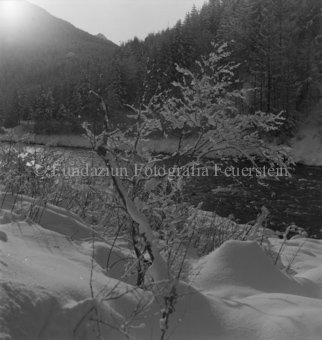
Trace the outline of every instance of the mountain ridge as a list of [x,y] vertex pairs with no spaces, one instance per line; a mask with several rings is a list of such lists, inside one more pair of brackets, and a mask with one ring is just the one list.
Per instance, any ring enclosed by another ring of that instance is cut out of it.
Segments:
[[[30,38],[30,35],[36,34],[37,38],[52,33],[52,29],[58,29],[62,32],[66,33],[69,31],[74,33],[78,32],[79,35],[83,34],[83,39],[87,39],[92,38],[97,39],[98,37],[78,28],[69,22],[60,18],[56,17],[48,12],[44,9],[27,1],[19,0],[17,7],[17,13],[11,15],[10,18],[7,18],[5,9],[4,2],[0,2],[0,18],[1,20],[0,25],[1,29],[0,34],[0,39],[6,39],[6,36],[14,36],[20,33],[26,38]],[[106,38],[106,44],[109,46],[115,48],[119,46]],[[95,40],[100,44],[102,40]]]
[[104,40],[108,40],[105,36],[104,34],[100,33],[99,33],[96,35],[95,36],[100,38]]
[[[80,83],[83,76],[81,69],[87,65],[87,70],[92,76],[101,71],[102,66],[113,54],[119,47],[111,41],[91,34],[76,27],[72,24],[62,19],[55,17],[42,8],[27,1],[16,1],[14,7],[15,11],[9,13],[4,2],[0,2],[0,125],[11,126],[16,126],[20,119],[26,119],[36,110],[35,105],[36,97],[49,90],[59,93],[59,102],[55,103],[56,112],[63,103],[67,108],[70,104],[74,85]],[[65,58],[69,55],[74,55],[77,59]],[[25,98],[20,103],[18,103],[17,97]]]

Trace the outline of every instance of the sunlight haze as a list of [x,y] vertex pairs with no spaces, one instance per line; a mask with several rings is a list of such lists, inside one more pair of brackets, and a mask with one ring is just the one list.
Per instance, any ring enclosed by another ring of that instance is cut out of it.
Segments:
[[102,33],[110,40],[117,44],[130,40],[136,36],[142,40],[150,33],[155,33],[163,29],[174,26],[179,19],[183,20],[186,14],[191,10],[194,3],[199,10],[206,0],[102,0],[31,0],[30,2],[44,9],[53,15],[69,22],[75,26],[92,34]]
[[3,20],[8,24],[10,24],[16,26],[24,14],[22,10],[21,11],[21,6],[19,6],[18,1],[2,1],[0,0],[0,12],[1,20]]

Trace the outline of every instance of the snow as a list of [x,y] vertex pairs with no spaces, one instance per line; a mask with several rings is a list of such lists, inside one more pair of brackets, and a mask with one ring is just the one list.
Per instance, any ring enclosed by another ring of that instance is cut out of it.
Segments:
[[[274,238],[268,239],[267,255],[256,241],[229,241],[203,258],[188,258],[190,271],[187,282],[154,283],[154,288],[160,287],[161,294],[156,296],[157,288],[149,291],[135,287],[135,283],[127,273],[132,270],[124,265],[129,259],[135,260],[133,253],[122,237],[114,243],[101,240],[98,232],[94,231],[77,216],[67,210],[47,204],[36,218],[37,224],[27,215],[34,201],[27,197],[1,194],[0,202],[0,338],[7,340],[97,339],[98,326],[103,339],[126,339],[125,333],[129,332],[136,339],[161,339],[160,322],[164,297],[175,284],[178,299],[174,313],[170,317],[165,339],[171,334],[171,339],[268,340],[320,340],[322,336],[322,241],[297,237],[287,241]],[[274,260],[281,249],[281,261],[274,267]],[[108,258],[109,271],[105,269]]]

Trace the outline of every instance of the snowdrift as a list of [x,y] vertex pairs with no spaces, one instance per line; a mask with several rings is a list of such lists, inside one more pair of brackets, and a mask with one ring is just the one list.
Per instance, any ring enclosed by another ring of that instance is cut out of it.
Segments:
[[[97,339],[97,331],[101,333],[103,339],[126,339],[126,332],[138,339],[161,339],[160,325],[162,298],[154,293],[137,288],[129,277],[124,276],[126,260],[134,256],[122,239],[115,245],[101,240],[98,234],[76,216],[68,211],[48,204],[40,213],[36,223],[26,216],[34,200],[23,196],[1,195],[0,200],[0,300],[0,338],[7,340]],[[179,299],[174,312],[170,317],[170,324],[165,338],[171,334],[171,339],[266,340],[320,340],[322,336],[322,266],[322,241],[310,239],[295,238],[283,245],[280,239],[270,239],[270,254],[266,254],[256,242],[228,241],[215,251],[200,259],[188,259],[190,266],[189,282],[179,282],[176,289]],[[283,250],[279,269],[269,255],[277,254],[282,245]],[[104,269],[109,257],[109,270]]]

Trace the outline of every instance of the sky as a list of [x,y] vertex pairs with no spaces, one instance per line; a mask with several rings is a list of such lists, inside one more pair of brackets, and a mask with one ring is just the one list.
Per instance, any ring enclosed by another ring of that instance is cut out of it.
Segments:
[[27,0],[30,2],[44,9],[51,14],[66,21],[83,30],[95,35],[99,33],[105,34],[106,38],[117,44],[128,41],[136,36],[140,39],[144,39],[149,33],[157,32],[168,27],[174,26],[179,19],[183,20],[194,4],[199,10],[207,0]]

